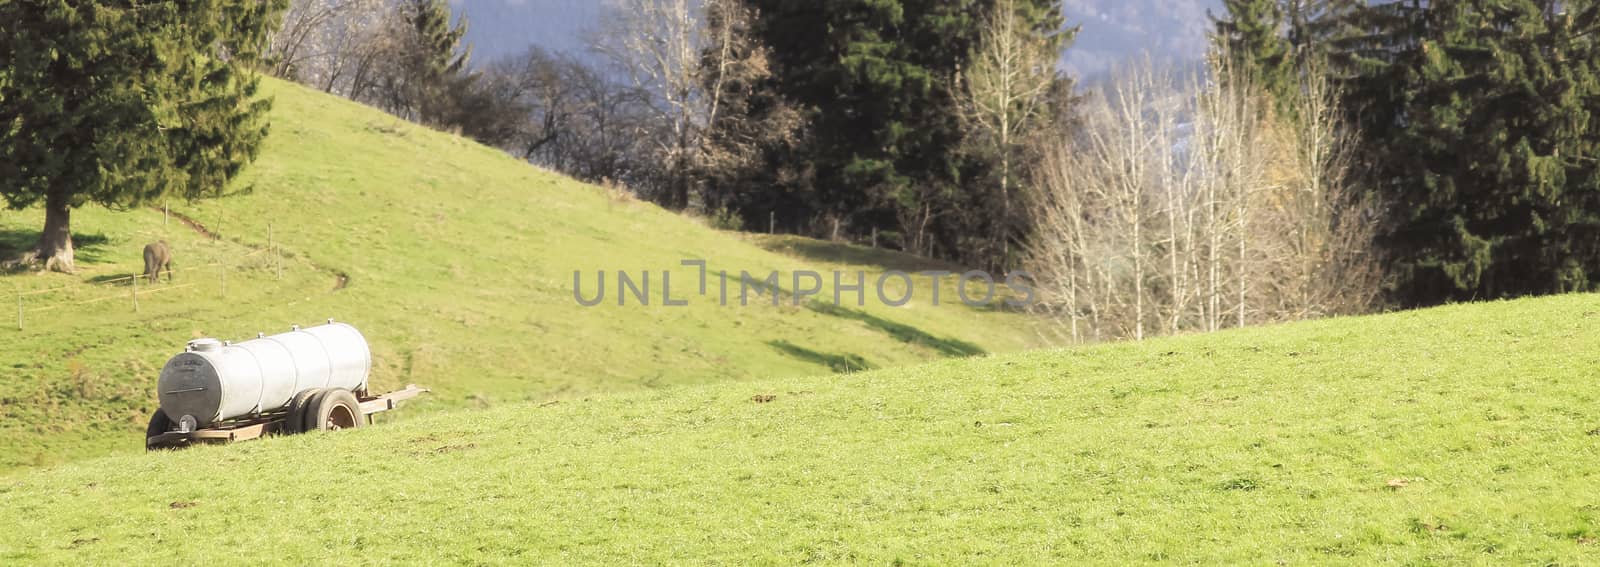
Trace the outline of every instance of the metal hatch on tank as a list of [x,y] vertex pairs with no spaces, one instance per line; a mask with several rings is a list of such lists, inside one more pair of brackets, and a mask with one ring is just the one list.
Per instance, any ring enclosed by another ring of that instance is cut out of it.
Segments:
[[191,340],[183,352],[171,357],[161,371],[157,386],[160,408],[153,414],[147,433],[147,448],[177,446],[203,440],[237,440],[269,434],[358,427],[371,419],[372,414],[394,408],[396,403],[427,391],[412,385],[402,390],[379,396],[367,395],[372,355],[366,339],[354,326],[329,320],[327,324],[303,329],[295,325],[289,332],[235,343],[206,338]]

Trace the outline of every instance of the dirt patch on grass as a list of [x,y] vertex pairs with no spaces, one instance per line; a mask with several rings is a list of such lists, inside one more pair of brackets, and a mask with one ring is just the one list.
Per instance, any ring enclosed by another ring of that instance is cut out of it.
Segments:
[[206,238],[214,240],[220,237],[201,223],[188,216],[176,211],[155,207],[151,207],[153,210],[167,214],[176,219],[197,233]]

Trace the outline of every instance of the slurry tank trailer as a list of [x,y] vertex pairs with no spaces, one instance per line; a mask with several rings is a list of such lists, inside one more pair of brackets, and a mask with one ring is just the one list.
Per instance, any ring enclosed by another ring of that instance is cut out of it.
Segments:
[[295,325],[290,332],[234,343],[205,338],[190,340],[185,350],[168,360],[160,374],[157,388],[160,407],[153,414],[146,432],[146,449],[175,448],[198,442],[225,442],[258,438],[270,434],[288,434],[359,427],[370,422],[373,414],[395,408],[398,403],[428,391],[411,384],[402,390],[374,396],[367,393],[372,354],[363,335],[352,326],[329,319],[327,324],[303,329]]

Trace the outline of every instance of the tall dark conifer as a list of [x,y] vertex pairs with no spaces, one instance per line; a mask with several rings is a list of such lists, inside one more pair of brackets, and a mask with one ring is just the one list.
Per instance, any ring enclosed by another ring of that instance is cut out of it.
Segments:
[[1393,203],[1392,225],[1384,241],[1394,258],[1398,299],[1409,304],[1594,289],[1600,280],[1600,184],[1594,157],[1600,150],[1600,82],[1596,76],[1597,7],[1590,1],[1464,0],[1447,3],[1401,2],[1369,9],[1365,15],[1369,33],[1353,50],[1356,72],[1350,92],[1353,108],[1361,118],[1374,186]]
[[1225,55],[1229,57],[1232,68],[1251,77],[1252,81],[1280,98],[1296,85],[1294,74],[1295,61],[1289,40],[1285,36],[1285,10],[1278,0],[1223,0],[1226,18],[1213,20],[1216,30],[1214,40]]
[[221,194],[229,180],[254,158],[267,131],[268,101],[255,98],[258,79],[253,63],[288,1],[230,0],[151,2],[127,0],[0,0],[0,193],[14,210],[43,203],[46,214],[44,230],[32,256],[54,270],[72,271],[74,258],[70,220],[71,210],[91,202],[110,207],[133,207],[169,196],[191,199]]
[[[801,195],[809,207],[786,206],[775,212],[788,226],[811,225],[816,233],[831,234],[834,220],[845,227],[839,237],[861,237],[875,231],[884,236],[884,243],[919,253],[959,258],[983,252],[971,243],[994,238],[974,233],[999,229],[1006,221],[982,179],[993,165],[985,157],[972,154],[960,110],[961,73],[971,67],[974,48],[979,46],[984,25],[996,8],[994,0],[744,0],[756,16],[750,29],[754,38],[770,50],[771,80],[765,85],[801,114],[805,138],[785,155],[806,164],[802,190],[789,183],[767,203],[794,204]],[[1017,0],[1012,3],[1025,22],[1051,49],[1059,51],[1071,40],[1057,1]],[[1071,101],[1065,96],[1051,97],[1050,104]]]
[[954,107],[953,78],[976,40],[983,3],[976,0],[750,0],[757,16],[753,31],[772,51],[773,74],[780,93],[805,111],[810,138],[805,152],[815,164],[815,197],[822,210],[808,216],[840,219],[859,234],[871,227],[903,228],[908,247],[950,208],[964,165],[956,154],[961,137]]
[[[1215,28],[1214,41],[1231,59],[1232,68],[1247,74],[1280,101],[1286,100],[1301,83],[1300,75],[1311,69],[1323,69],[1339,42],[1359,33],[1357,17],[1364,0],[1224,0],[1224,18],[1213,18]],[[1290,108],[1279,108],[1280,112],[1292,112]]]
[[1365,4],[1365,0],[1282,0],[1285,38],[1296,62],[1305,65],[1328,55],[1338,41],[1359,33],[1354,17]]
[[461,45],[468,25],[464,17],[451,26],[452,12],[446,0],[408,0],[401,8],[403,26],[399,43],[401,72],[389,80],[404,82],[391,87],[390,92],[405,97],[395,102],[393,111],[410,114],[421,123],[438,126],[450,121],[456,100],[471,85],[465,84],[474,79],[465,73],[471,54],[470,46]]

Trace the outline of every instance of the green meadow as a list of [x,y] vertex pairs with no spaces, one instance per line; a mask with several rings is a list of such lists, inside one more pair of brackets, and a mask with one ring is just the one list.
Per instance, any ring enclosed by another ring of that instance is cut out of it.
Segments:
[[978,357],[864,372],[728,381],[537,402],[512,402],[478,412],[434,413],[363,429],[151,454],[123,455],[0,477],[0,563],[317,563],[336,556],[360,563],[618,563],[1119,564],[1593,564],[1600,553],[1600,353],[1594,349],[1600,298],[1574,295],[1296,324],[1123,344]]
[[[497,150],[407,123],[373,109],[269,78],[263,91],[274,99],[271,134],[260,157],[222,199],[167,203],[125,212],[87,206],[73,213],[79,274],[12,272],[0,280],[0,471],[142,450],[142,428],[156,407],[155,384],[162,364],[192,338],[244,339],[333,318],[357,325],[373,344],[375,391],[416,383],[434,389],[434,396],[410,405],[405,417],[446,409],[484,409],[508,403],[575,399],[597,393],[844,372],[995,352],[1015,351],[1040,344],[1032,319],[1006,310],[963,306],[949,277],[936,308],[927,278],[916,278],[908,306],[888,308],[869,293],[864,306],[833,307],[831,277],[816,302],[753,296],[748,307],[699,296],[686,307],[664,307],[660,271],[673,271],[673,300],[698,291],[698,268],[681,266],[683,259],[705,259],[710,270],[750,271],[755,279],[780,269],[783,289],[793,291],[792,271],[822,271],[866,272],[870,284],[885,270],[957,269],[890,252],[794,237],[727,233],[629,197],[624,189],[591,186],[521,163]],[[573,298],[574,271],[584,272],[584,296],[593,297],[595,271],[606,271],[613,289],[617,271],[652,274],[651,305],[616,305],[614,288],[604,304],[584,308]],[[172,244],[177,272],[170,283],[132,285],[127,276],[142,270],[142,247],[159,238]],[[31,246],[42,223],[42,211],[0,212],[0,253],[11,254]],[[21,330],[11,315],[14,300],[22,306]]]

